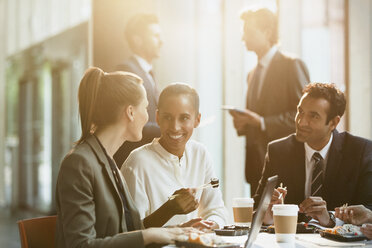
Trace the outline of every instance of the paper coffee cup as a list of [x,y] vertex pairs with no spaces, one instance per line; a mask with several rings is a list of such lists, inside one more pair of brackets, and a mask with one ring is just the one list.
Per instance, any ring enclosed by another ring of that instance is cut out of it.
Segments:
[[234,218],[235,225],[245,225],[250,227],[251,226],[253,211],[254,198],[233,198],[233,203],[232,203]]
[[280,242],[291,243],[295,241],[295,237],[297,224],[298,213],[299,209],[297,205],[287,204],[276,204],[278,205],[273,205],[272,212],[273,210],[274,223],[276,238],[277,242]]

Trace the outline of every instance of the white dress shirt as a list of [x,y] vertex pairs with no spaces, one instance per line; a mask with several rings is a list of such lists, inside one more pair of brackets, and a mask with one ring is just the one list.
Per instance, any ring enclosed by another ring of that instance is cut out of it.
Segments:
[[152,86],[155,87],[156,87],[154,79],[150,73],[151,70],[152,72],[153,66],[144,59],[141,57],[135,54],[133,56],[137,61],[140,66],[146,74],[147,77],[151,83]]
[[319,151],[313,149],[306,143],[304,144],[305,150],[305,161],[306,171],[305,192],[305,199],[311,196],[311,186],[312,176],[314,168],[315,162],[312,158],[313,154],[317,152],[321,155],[324,161],[323,174],[323,179],[324,179],[326,167],[329,155],[329,149],[333,139],[333,133],[331,133],[331,136],[327,144]]
[[[275,45],[269,49],[269,50],[258,62],[262,67],[259,77],[258,93],[258,97],[259,97],[261,93],[264,80],[266,74],[269,66],[274,56],[278,50],[277,46]],[[265,123],[264,121],[264,117],[261,117],[261,124],[260,126],[262,131],[265,131],[266,129]]]
[[[130,192],[142,219],[149,215],[162,206],[175,191],[181,188],[194,188],[206,183],[210,182],[210,179],[215,177],[211,158],[205,147],[196,141],[190,140],[186,143],[185,151],[181,159],[165,150],[160,144],[157,137],[152,143],[143,146],[133,151],[123,165],[121,170],[126,180]],[[219,188],[209,188],[197,191],[196,196],[199,200],[199,205],[198,209],[186,215],[176,215],[169,220],[165,225],[176,225],[187,221],[193,218],[200,217],[214,221],[221,227],[225,226],[227,219],[227,212],[224,206],[221,192]]]

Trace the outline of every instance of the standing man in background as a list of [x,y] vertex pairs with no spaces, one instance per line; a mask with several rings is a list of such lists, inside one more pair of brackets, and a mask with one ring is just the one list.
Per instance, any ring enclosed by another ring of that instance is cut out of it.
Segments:
[[125,142],[114,155],[114,159],[119,167],[121,166],[132,150],[138,147],[151,142],[156,137],[160,137],[160,130],[155,120],[155,114],[157,107],[159,92],[153,72],[153,60],[159,57],[160,49],[162,45],[161,32],[157,16],[152,14],[137,14],[128,21],[125,31],[125,37],[133,54],[131,57],[122,64],[117,67],[117,70],[128,71],[136,74],[143,79],[145,89],[147,94],[147,98],[149,103],[148,110],[149,119],[143,130],[143,137],[141,141],[137,142]]
[[247,182],[251,184],[251,189],[252,195],[256,190],[261,176],[267,144],[271,141],[289,135],[295,131],[295,124],[294,119],[296,112],[296,106],[302,94],[302,90],[309,81],[309,74],[305,64],[299,59],[290,57],[279,51],[276,45],[278,41],[278,26],[276,14],[267,9],[260,9],[255,11],[249,10],[242,13],[241,18],[244,22],[244,32],[242,38],[245,44],[247,50],[255,52],[257,56],[258,60],[257,66],[249,73],[247,78],[248,88],[245,112],[229,111],[233,118],[234,126],[239,136],[244,135],[246,138],[246,151],[245,174]]

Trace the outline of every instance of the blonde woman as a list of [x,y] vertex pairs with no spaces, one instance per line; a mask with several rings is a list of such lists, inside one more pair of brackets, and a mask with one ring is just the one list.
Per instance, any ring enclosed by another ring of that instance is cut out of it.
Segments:
[[148,103],[145,90],[139,77],[133,74],[122,72],[106,73],[98,68],[90,68],[86,72],[80,84],[78,95],[82,134],[76,145],[64,159],[61,165],[58,177],[56,190],[57,212],[58,217],[57,226],[56,247],[142,247],[151,243],[171,243],[177,235],[187,230],[179,228],[152,228],[144,230],[140,217],[118,168],[113,159],[113,155],[125,141],[139,141],[142,137],[142,129],[148,119],[147,108]]

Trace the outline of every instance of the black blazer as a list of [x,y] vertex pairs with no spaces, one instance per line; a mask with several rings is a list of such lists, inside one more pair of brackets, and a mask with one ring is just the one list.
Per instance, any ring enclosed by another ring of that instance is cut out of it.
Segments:
[[308,71],[306,65],[299,59],[288,56],[279,51],[274,56],[267,70],[263,83],[261,93],[256,102],[252,103],[249,99],[258,93],[252,90],[254,87],[252,81],[254,70],[249,73],[247,79],[248,86],[247,101],[246,107],[264,117],[266,130],[262,131],[258,128],[250,126],[246,126],[243,132],[239,132],[238,135],[246,135],[246,164],[245,173],[246,179],[253,187],[253,193],[256,188],[262,172],[267,145],[270,141],[287,136],[295,131],[295,125],[294,120],[296,113],[298,103],[302,95],[302,91],[305,85],[310,81]]
[[94,136],[90,136],[83,143],[76,146],[64,159],[61,165],[59,172],[56,189],[57,221],[55,246],[59,248],[88,247],[144,247],[144,243],[141,229],[143,229],[142,221],[128,189],[124,179],[123,181],[126,200],[133,219],[134,228],[139,231],[127,232],[124,209],[113,174],[106,156],[99,144]]
[[155,85],[155,88],[148,78],[145,71],[141,67],[138,62],[134,57],[131,57],[122,64],[117,67],[117,70],[126,71],[134,73],[143,79],[143,85],[146,91],[147,95],[147,99],[149,103],[148,108],[148,112],[149,118],[148,122],[143,129],[143,136],[141,141],[137,142],[125,142],[119,149],[114,156],[115,161],[119,167],[121,167],[126,158],[127,158],[132,150],[143,145],[151,142],[155,138],[160,136],[160,130],[156,122],[155,114],[156,112],[158,102],[159,92]]
[[[329,151],[329,155],[326,167],[322,197],[327,203],[327,207],[330,211],[346,203],[353,205],[362,204],[372,210],[372,141],[352,135],[347,132],[339,133],[335,130],[333,133],[333,140]],[[279,176],[278,182],[282,182],[287,187],[288,193],[285,199],[285,203],[292,204],[300,204],[305,198],[304,194],[305,186],[305,154],[304,143],[298,142],[293,134],[285,138],[271,142],[268,147],[268,151],[266,155],[264,168],[259,187],[255,196],[258,200],[263,190],[265,178],[275,175]]]

